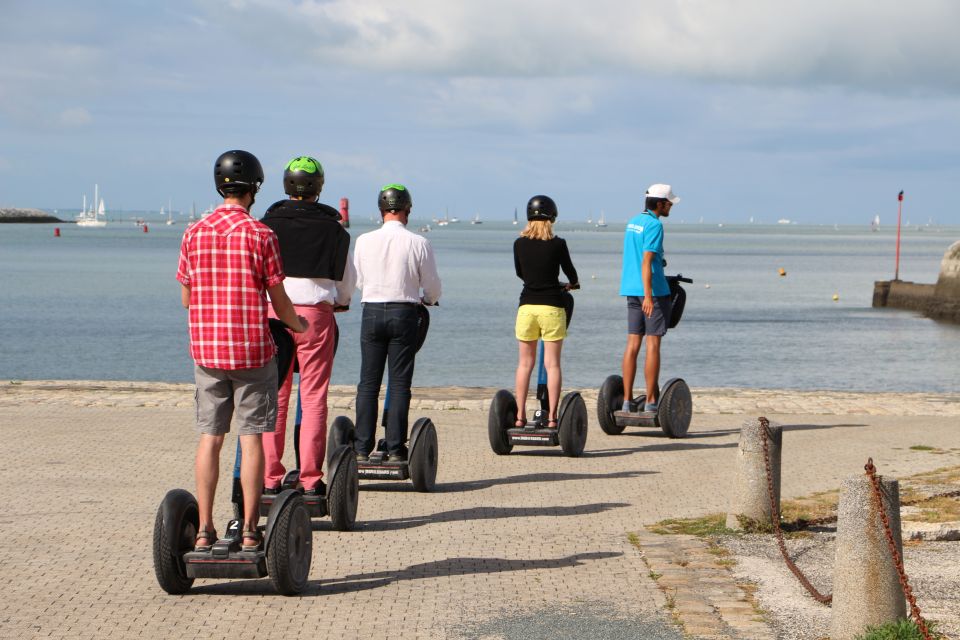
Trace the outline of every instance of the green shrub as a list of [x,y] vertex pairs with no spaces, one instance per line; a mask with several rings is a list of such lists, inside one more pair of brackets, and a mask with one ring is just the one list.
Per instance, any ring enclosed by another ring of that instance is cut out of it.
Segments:
[[[914,621],[909,619],[901,619],[896,621],[868,628],[865,633],[857,636],[857,640],[923,640],[923,636]],[[933,624],[928,622],[927,626],[933,638],[943,638],[942,634],[936,633]]]

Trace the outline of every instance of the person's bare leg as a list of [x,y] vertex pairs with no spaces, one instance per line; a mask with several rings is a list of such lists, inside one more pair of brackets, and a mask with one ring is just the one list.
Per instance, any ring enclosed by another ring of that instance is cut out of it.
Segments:
[[557,340],[555,341],[544,341],[544,360],[547,376],[548,402],[548,420],[553,421],[556,427],[557,413],[557,409],[562,386],[562,376],[560,363],[563,340]]
[[[201,434],[196,453],[195,464],[195,475],[197,490],[197,498],[199,513],[199,530],[213,532],[215,528],[212,514],[214,498],[218,481],[220,452],[224,439],[224,435],[217,435]],[[201,537],[197,540],[198,544],[206,546],[212,545],[216,540]]]
[[645,364],[644,369],[646,384],[646,390],[647,396],[646,403],[655,403],[659,401],[658,394],[659,385],[658,381],[660,369],[660,354],[661,336],[647,336],[647,342]]
[[536,358],[537,341],[518,341],[519,346],[518,363],[515,378],[515,386],[518,411],[516,426],[525,426],[526,422],[526,402],[529,386],[529,382]]
[[244,506],[244,530],[256,529],[259,519],[259,507],[263,483],[263,477],[265,461],[261,434],[239,435],[242,456],[241,461],[241,482]]
[[623,389],[625,402],[633,399],[633,386],[635,378],[637,366],[637,359],[641,346],[642,336],[638,334],[628,334],[622,364]]

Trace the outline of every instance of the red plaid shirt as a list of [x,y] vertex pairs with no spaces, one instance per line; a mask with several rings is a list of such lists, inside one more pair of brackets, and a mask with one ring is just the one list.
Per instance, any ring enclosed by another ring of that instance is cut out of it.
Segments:
[[261,367],[269,362],[276,350],[268,326],[266,290],[284,280],[277,238],[272,230],[252,218],[243,207],[236,205],[221,205],[215,212],[192,225],[184,232],[176,280],[191,288],[188,316],[191,355],[199,366],[231,370]]

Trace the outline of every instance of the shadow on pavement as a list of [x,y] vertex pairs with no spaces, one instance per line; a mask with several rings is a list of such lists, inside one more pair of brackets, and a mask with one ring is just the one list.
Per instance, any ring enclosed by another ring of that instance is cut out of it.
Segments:
[[[552,473],[548,472],[518,475],[505,477],[455,482],[437,483],[433,493],[453,493],[479,490],[499,485],[518,484],[574,480],[611,479],[629,478],[660,472],[648,471],[621,471],[608,473]],[[360,485],[360,490],[415,492],[409,482],[365,482]],[[589,457],[589,453],[585,452],[583,457]]]
[[413,528],[429,524],[469,520],[489,520],[520,517],[522,518],[543,516],[558,517],[587,515],[600,513],[616,508],[631,506],[630,503],[614,502],[606,502],[592,504],[569,506],[524,507],[475,507],[446,511],[433,514],[377,520],[369,520],[357,524],[356,532],[396,531]]
[[[446,559],[414,565],[398,570],[389,570],[349,575],[340,579],[311,581],[299,597],[322,596],[362,591],[383,587],[397,581],[425,579],[449,576],[574,567],[591,560],[599,560],[622,556],[622,552],[605,551],[581,553],[561,558],[547,559],[516,559],[463,557]],[[286,597],[277,593],[269,579],[257,579],[219,582],[195,587],[181,597],[216,595],[226,596],[249,595]]]

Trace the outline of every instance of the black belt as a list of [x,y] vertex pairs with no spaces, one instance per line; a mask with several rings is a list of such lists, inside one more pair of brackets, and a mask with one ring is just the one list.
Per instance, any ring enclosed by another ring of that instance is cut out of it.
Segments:
[[385,308],[408,307],[414,308],[420,305],[420,303],[410,302],[363,302],[362,305],[365,306],[373,306]]

